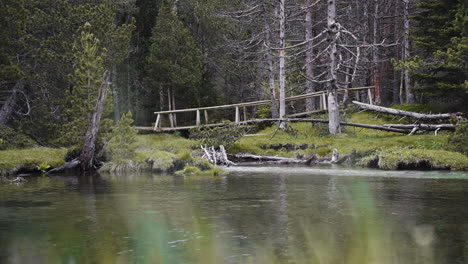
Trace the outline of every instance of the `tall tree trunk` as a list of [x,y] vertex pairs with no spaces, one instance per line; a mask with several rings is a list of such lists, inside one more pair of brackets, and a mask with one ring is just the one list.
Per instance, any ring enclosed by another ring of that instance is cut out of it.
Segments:
[[[313,32],[312,23],[313,17],[312,10],[312,6],[311,0],[305,0],[306,9],[305,20],[305,41],[307,42],[306,49],[307,47],[306,56],[306,89],[307,93],[315,92],[315,88],[312,80],[314,76],[313,69],[313,58],[314,54],[313,49]],[[315,110],[315,98],[307,98],[306,101],[306,111],[311,111]]]
[[[403,58],[404,60],[408,59],[410,56],[410,51],[409,32],[410,28],[409,17],[409,0],[403,0],[404,4],[404,28],[403,49]],[[408,71],[408,67],[405,66],[403,70],[404,72],[404,81],[406,93],[406,103],[410,104],[415,102],[413,93],[410,89],[411,85],[411,79]],[[405,65],[407,62],[405,61]]]
[[374,0],[373,26],[373,32],[372,37],[373,35],[372,56],[372,71],[374,90],[375,103],[378,104],[380,103],[380,82],[379,65],[379,60],[377,44],[378,40],[378,16],[379,0]]
[[112,67],[112,75],[111,73],[112,83],[111,81],[112,87],[111,85],[112,91],[113,107],[114,113],[114,120],[117,121],[120,119],[120,115],[119,92],[117,82],[117,66],[114,64]]
[[274,78],[275,78],[274,74],[273,59],[272,53],[270,48],[272,44],[271,37],[271,30],[268,22],[266,4],[264,0],[264,25],[265,43],[267,47],[266,50],[266,56],[268,71],[268,83],[270,92],[271,108],[272,118],[278,118],[278,108],[276,100],[275,82]]
[[280,47],[279,52],[279,72],[278,76],[279,80],[279,117],[283,119],[286,114],[285,101],[285,81],[286,77],[285,72],[285,24],[286,20],[285,13],[285,0],[279,0],[279,11],[278,15],[279,23],[279,42],[280,40],[279,47]]
[[[175,97],[175,93],[173,88],[171,88],[171,90],[172,110],[176,110]],[[174,125],[177,126],[177,120],[176,115],[174,112],[173,117]]]
[[102,83],[100,87],[98,96],[94,111],[85,137],[85,142],[81,153],[78,159],[79,159],[81,166],[82,170],[86,171],[93,170],[93,164],[95,152],[96,142],[98,132],[102,115],[104,108],[106,98],[108,93],[109,77],[109,72],[105,70]]
[[327,40],[330,46],[328,53],[329,53],[329,67],[327,89],[328,95],[328,99],[329,129],[330,134],[336,134],[340,133],[339,112],[339,106],[337,96],[337,69],[336,55],[337,51],[336,42],[336,36],[338,29],[336,22],[336,0],[328,0],[327,17],[327,23],[328,33]]
[[19,80],[15,85],[12,90],[10,95],[6,100],[2,106],[0,110],[0,125],[6,125],[6,124],[10,118],[16,105],[17,97],[18,92],[22,90],[23,88],[23,84],[22,80]]

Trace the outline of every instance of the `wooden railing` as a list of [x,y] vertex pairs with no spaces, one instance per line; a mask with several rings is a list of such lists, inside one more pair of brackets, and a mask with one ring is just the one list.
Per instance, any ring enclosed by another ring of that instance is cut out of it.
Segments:
[[[218,126],[223,123],[210,123],[208,112],[209,111],[225,109],[234,109],[235,111],[233,123],[240,124],[248,120],[248,111],[247,107],[260,106],[270,104],[271,100],[260,100],[262,101],[257,101],[234,104],[186,109],[154,112],[157,115],[155,124],[152,130],[159,131],[170,131],[187,129],[204,126]],[[290,102],[312,98],[320,98],[319,100],[318,109],[311,111],[288,114],[284,116],[289,118],[303,116],[314,113],[325,111],[327,110],[327,94],[324,90],[319,92],[309,93],[285,98],[285,102]],[[373,86],[362,87],[337,90],[341,95],[347,91],[350,94],[347,96],[353,96],[356,101],[361,101],[361,97],[364,97],[368,103],[373,104],[372,92]],[[176,115],[182,113],[189,113],[193,111],[194,124],[189,126],[177,126]],[[162,124],[163,115],[167,115],[169,118],[169,127],[163,127]],[[365,96],[361,96],[360,92],[368,90]],[[202,124],[202,112],[204,117],[204,124]]]

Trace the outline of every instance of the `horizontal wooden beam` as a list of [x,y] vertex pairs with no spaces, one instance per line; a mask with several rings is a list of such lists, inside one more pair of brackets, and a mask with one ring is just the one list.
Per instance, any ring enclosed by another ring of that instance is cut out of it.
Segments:
[[[175,113],[194,112],[198,110],[209,110],[226,109],[238,107],[256,106],[263,105],[271,103],[271,100],[261,100],[259,101],[255,101],[235,104],[223,105],[219,106],[215,106],[196,108],[183,109],[175,110],[162,111],[154,112],[154,114],[164,114]],[[288,97],[284,99],[286,102],[309,98],[318,97],[325,93],[325,91],[318,91],[320,92],[309,93],[301,95]],[[347,89],[348,91],[367,90],[373,88],[373,85],[368,87],[363,87],[351,88]],[[337,92],[344,92],[346,89],[341,89]]]

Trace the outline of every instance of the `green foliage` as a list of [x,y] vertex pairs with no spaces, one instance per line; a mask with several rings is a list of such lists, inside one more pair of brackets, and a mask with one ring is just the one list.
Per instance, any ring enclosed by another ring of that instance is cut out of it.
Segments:
[[[467,14],[468,6],[464,1],[460,0],[455,1],[449,0],[425,0],[418,3],[420,10],[413,18],[417,23],[417,27],[412,33],[412,40],[424,52],[423,56],[414,63],[415,67],[410,68],[414,78],[420,85],[419,90],[427,95],[435,97],[440,96],[450,97],[455,100],[466,99],[468,94],[468,86],[466,78],[466,72],[468,72],[468,36],[467,31],[468,23]],[[463,100],[460,101],[460,107],[464,107]]]
[[199,46],[179,19],[173,10],[171,4],[166,0],[158,11],[157,22],[152,31],[150,53],[147,59],[147,63],[146,67],[147,75],[145,79],[145,85],[155,92],[151,94],[163,95],[158,90],[163,90],[168,92],[178,100],[183,102],[186,107],[195,106],[199,105],[200,95],[199,85],[201,80],[202,62],[201,52]]
[[190,138],[196,140],[200,141],[202,145],[211,146],[218,148],[222,145],[227,149],[229,148],[244,135],[245,135],[250,128],[249,126],[239,125],[235,125],[237,124],[229,122],[222,126],[211,128],[195,128],[190,130]]
[[443,170],[447,169],[458,170],[468,170],[468,157],[462,154],[443,150],[412,149],[392,148],[394,149],[387,149],[380,151],[375,155],[368,156],[359,162],[360,165],[369,166],[373,165],[381,169],[389,170],[404,169],[438,169]]
[[323,148],[318,148],[316,153],[318,153],[316,154],[323,157],[324,156],[330,155],[328,154],[332,153],[332,149],[331,148],[321,147]]
[[30,137],[25,135],[21,132],[20,131],[16,131],[6,126],[4,126],[0,125],[0,150],[11,149],[16,148],[21,149],[26,148],[30,148],[36,145],[37,145],[37,143],[33,141]]
[[[100,40],[92,32],[92,28],[90,24],[86,23],[82,30],[80,39],[73,45],[74,63],[73,67],[74,71],[70,76],[71,81],[73,88],[68,91],[65,102],[68,106],[64,116],[64,124],[62,128],[62,135],[58,140],[59,143],[66,146],[79,146],[83,144],[88,125],[93,112],[99,89],[103,80],[102,78],[104,71],[104,60],[107,55],[107,49],[102,46]],[[101,135],[110,130],[109,121],[102,120],[99,131]],[[110,114],[111,110],[111,101],[108,97],[103,114],[104,117]]]
[[47,170],[48,168],[49,170],[50,166],[47,162],[44,162],[36,166],[36,169],[40,171],[41,173],[45,173]]
[[106,149],[108,152],[112,160],[117,163],[124,160],[132,159],[135,155],[133,143],[135,143],[136,139],[137,131],[132,127],[133,121],[131,111],[122,116],[115,126],[112,131],[112,137],[109,142]]
[[466,120],[462,120],[458,125],[455,132],[451,134],[448,140],[448,144],[450,149],[454,151],[455,151],[468,155],[468,121]]

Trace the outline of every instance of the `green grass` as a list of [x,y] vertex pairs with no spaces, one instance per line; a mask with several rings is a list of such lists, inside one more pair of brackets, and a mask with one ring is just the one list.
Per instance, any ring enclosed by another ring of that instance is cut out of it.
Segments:
[[406,169],[431,169],[444,170],[448,169],[455,170],[468,170],[468,157],[460,153],[452,152],[441,150],[413,149],[388,149],[380,151],[361,160],[360,164],[366,166],[372,166],[387,170]]
[[4,150],[0,151],[0,174],[7,174],[15,171],[22,170],[26,170],[31,171],[40,170],[37,168],[48,166],[52,167],[56,167],[64,164],[64,157],[68,149],[56,149],[37,147],[38,148],[22,149],[8,150]]
[[190,140],[170,134],[151,134],[149,135],[137,135],[135,144],[131,147],[135,149],[136,154],[133,160],[115,161],[108,162],[99,170],[102,172],[119,172],[131,170],[150,170],[155,172],[174,173],[185,176],[202,175],[207,175],[216,176],[222,174],[223,171],[213,166],[206,159],[191,156],[194,151],[193,147],[200,143],[196,141]]
[[[421,134],[409,136],[398,133],[356,128],[346,127],[342,134],[334,136],[329,135],[321,136],[327,128],[326,125],[312,125],[308,123],[292,123],[291,125],[295,133],[287,133],[279,130],[272,139],[276,129],[275,125],[258,132],[259,136],[244,137],[234,144],[227,152],[232,153],[249,153],[259,155],[273,155],[287,157],[307,156],[314,154],[321,156],[330,155],[332,149],[336,148],[340,154],[348,154],[354,149],[359,157],[363,157],[388,152],[401,154],[410,163],[412,162],[411,155],[415,155],[415,160],[425,159],[424,153],[429,153],[427,157],[431,159],[432,169],[449,168],[457,170],[467,170],[467,165],[462,164],[467,161],[465,155],[448,151],[450,147],[448,143],[449,133],[445,132],[436,136],[432,134]],[[377,115],[373,113],[354,113],[348,121],[358,123],[371,124],[402,123],[407,120],[394,119],[387,115]],[[276,150],[269,148],[273,145],[291,143],[295,145],[308,144],[308,148],[304,150],[290,150],[282,149]],[[380,168],[387,169],[397,169],[395,162],[389,161],[393,158],[384,156]],[[406,152],[394,152],[399,149],[412,149]],[[451,158],[438,158],[437,155]]]

